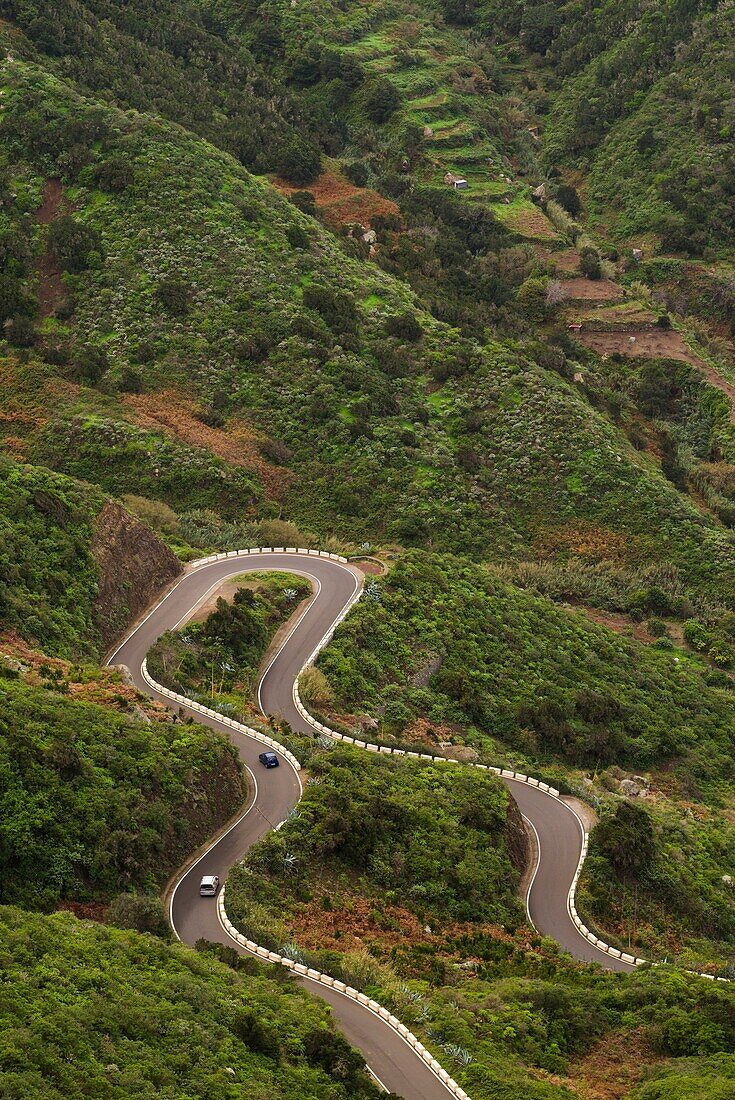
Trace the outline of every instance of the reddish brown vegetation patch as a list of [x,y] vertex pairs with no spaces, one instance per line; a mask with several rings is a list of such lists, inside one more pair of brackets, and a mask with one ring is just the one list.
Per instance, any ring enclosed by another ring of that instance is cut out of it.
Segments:
[[368,228],[376,216],[401,215],[398,206],[371,189],[357,187],[344,178],[331,171],[324,171],[313,183],[304,188],[296,187],[280,177],[273,177],[272,181],[275,187],[285,195],[290,195],[300,190],[307,190],[314,195],[316,205],[322,214],[326,223],[336,230],[348,224],[359,223]]
[[134,412],[136,421],[140,426],[178,438],[190,445],[203,448],[232,465],[245,467],[254,472],[263,484],[266,494],[271,499],[280,499],[286,492],[293,477],[291,471],[270,464],[263,459],[258,449],[256,435],[244,422],[236,422],[223,429],[209,427],[193,415],[190,402],[175,391],[163,391],[153,394],[125,395],[124,404]]
[[574,554],[589,560],[612,560],[622,562],[629,560],[632,549],[630,537],[586,521],[580,520],[573,524],[562,527],[549,528],[539,534],[535,541],[536,550],[543,556],[549,556],[561,551]]
[[641,1081],[648,1066],[667,1061],[654,1051],[643,1028],[630,1031],[610,1032],[582,1057],[570,1062],[568,1074],[570,1081],[575,1088],[581,1089],[585,1100],[620,1100],[628,1095],[633,1087]]
[[[457,957],[452,942],[469,933],[485,932],[506,943],[520,943],[524,934],[521,929],[516,939],[497,926],[454,923],[443,924],[441,930],[423,924],[409,909],[388,904],[376,898],[371,899],[335,883],[323,884],[321,894],[317,886],[314,900],[300,904],[287,921],[296,943],[308,950],[332,950],[347,952],[370,947],[388,955],[392,948],[400,949],[421,944],[431,945],[446,957]],[[325,911],[322,900],[326,896],[333,908]]]
[[[44,318],[53,315],[65,300],[66,294],[61,271],[53,254],[47,249],[41,257],[38,268],[39,280],[38,294],[39,298],[39,317]],[[60,215],[72,212],[74,208],[72,203],[64,195],[60,180],[50,179],[44,185],[42,204],[37,213],[37,220],[43,225],[48,225]]]
[[106,904],[98,902],[81,903],[76,901],[64,900],[57,905],[57,911],[68,911],[74,914],[74,916],[81,920],[90,920],[99,923],[106,923],[106,918],[108,907]]
[[0,654],[23,666],[22,677],[25,682],[35,686],[62,681],[67,684],[69,697],[76,700],[107,706],[130,713],[134,708],[152,719],[166,719],[170,717],[165,707],[141,694],[134,688],[122,682],[119,672],[111,669],[94,667],[93,679],[88,682],[78,679],[82,674],[68,661],[51,657],[34,649],[13,631],[6,631],[0,635]]
[[22,461],[25,457],[25,437],[42,429],[47,420],[47,403],[43,398],[43,387],[39,383],[35,368],[30,365],[22,365],[12,359],[0,359],[0,391],[2,395],[2,402],[0,408],[0,437],[6,450]]

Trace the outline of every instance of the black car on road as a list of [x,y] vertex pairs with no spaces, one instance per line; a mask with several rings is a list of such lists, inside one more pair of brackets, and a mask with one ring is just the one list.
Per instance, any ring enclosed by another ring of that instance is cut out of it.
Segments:
[[279,761],[277,755],[271,751],[259,753],[259,760],[262,765],[267,768],[279,767]]

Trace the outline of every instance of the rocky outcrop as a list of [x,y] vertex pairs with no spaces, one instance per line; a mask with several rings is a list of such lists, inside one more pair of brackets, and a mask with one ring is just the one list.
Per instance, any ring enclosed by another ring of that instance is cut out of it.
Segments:
[[105,649],[151,603],[158,593],[182,571],[182,565],[174,553],[146,526],[113,501],[107,501],[95,520],[91,551],[99,569],[99,590],[95,605],[95,618]]
[[515,869],[522,874],[526,869],[530,861],[529,840],[520,810],[514,798],[509,792],[507,806],[505,835],[510,859]]

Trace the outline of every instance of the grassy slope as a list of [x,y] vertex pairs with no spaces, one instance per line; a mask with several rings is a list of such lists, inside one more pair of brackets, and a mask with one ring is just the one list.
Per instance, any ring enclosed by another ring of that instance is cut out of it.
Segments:
[[72,653],[93,646],[96,632],[93,608],[97,585],[97,570],[90,552],[93,521],[105,498],[96,490],[38,468],[22,467],[7,463],[2,466],[0,485],[2,500],[3,581],[0,611],[4,625],[19,629],[28,637],[43,638],[49,652]]
[[495,765],[504,758],[526,770],[547,772],[608,810],[623,768],[648,771],[653,780],[652,810],[657,829],[659,854],[632,888],[606,866],[590,862],[588,906],[605,928],[636,939],[649,951],[680,954],[687,945],[700,962],[733,957],[735,906],[730,889],[722,880],[735,857],[735,835],[728,820],[732,807],[732,728],[734,712],[730,681],[722,688],[707,686],[708,668],[685,652],[648,648],[590,622],[583,613],[562,610],[548,601],[502,584],[475,565],[414,552],[400,559],[385,581],[375,582],[319,660],[341,710],[381,714],[382,737],[410,741],[420,736],[469,744]]
[[[217,150],[165,124],[96,107],[51,78],[18,63],[6,74],[6,121],[20,156],[35,148],[23,200],[32,211],[41,176],[59,171],[53,149],[65,115],[102,127],[104,155],[124,153],[136,181],[120,196],[96,190],[85,169],[72,193],[83,220],[101,232],[105,260],[74,279],[77,308],[73,339],[106,352],[111,383],[130,362],[144,375],[147,388],[177,385],[191,398],[220,391],[231,410],[247,417],[259,431],[279,435],[291,448],[296,475],[289,498],[294,515],[311,526],[358,538],[391,537],[486,555],[536,552],[539,533],[553,543],[556,529],[580,519],[625,534],[631,561],[673,559],[688,587],[729,602],[732,598],[732,540],[703,518],[562,381],[498,344],[483,353],[418,310],[425,333],[420,347],[385,340],[384,318],[416,307],[405,285],[344,256],[335,240]],[[45,459],[117,490],[139,486],[142,447],[129,444],[122,430],[83,415],[73,429],[50,427],[30,445]],[[222,470],[205,479],[191,460],[167,465],[186,477],[177,490],[176,507],[195,508],[219,503],[207,486],[221,485]],[[155,287],[174,270],[190,290],[187,315],[172,318],[159,304]],[[426,396],[427,366],[459,362],[465,377]],[[258,486],[225,479],[229,508],[242,514],[259,498]],[[337,294],[337,314],[303,307],[303,290],[316,285]],[[29,104],[43,110],[47,119],[31,142],[20,140]],[[471,440],[458,414],[469,401],[478,408],[483,431]],[[305,252],[290,246],[286,233],[296,224],[308,232],[313,246]],[[387,377],[380,360],[390,346],[401,364],[400,377]],[[150,495],[172,496],[165,479],[147,477],[142,487]],[[471,471],[456,460],[463,444],[478,452]],[[153,364],[136,363],[141,342],[153,348]],[[400,438],[406,426],[416,434],[416,447]],[[82,409],[89,398],[83,389],[75,401]],[[113,448],[116,466],[102,464]]]
[[[228,895],[231,914],[250,926],[250,934],[280,948],[283,944],[282,924],[301,900],[309,900],[315,892],[338,895],[342,887],[352,894],[383,897],[387,903],[409,907],[423,921],[480,920],[515,924],[521,916],[515,890],[517,877],[508,851],[513,843],[518,864],[524,849],[517,815],[508,823],[509,799],[504,787],[492,776],[431,765],[414,767],[411,762],[370,757],[356,750],[341,748],[312,756],[308,768],[317,781],[308,786],[296,813],[283,829],[264,840],[232,875]],[[250,876],[260,870],[268,877],[261,893],[254,892]],[[272,928],[262,921],[263,905],[281,913]],[[295,864],[284,858],[290,851],[299,852]],[[321,867],[318,888],[311,869]],[[403,855],[397,861],[395,852],[403,844]]]
[[5,906],[0,910],[2,987],[0,1006],[4,1047],[0,1061],[0,1093],[9,1100],[48,1100],[93,1095],[100,1100],[122,1100],[133,1095],[152,1100],[181,1097],[223,1100],[246,1095],[253,1100],[337,1100],[378,1095],[359,1066],[362,1061],[335,1035],[327,1008],[291,984],[267,975],[254,964],[239,974],[208,956],[149,937],[80,922],[64,913],[45,918]]

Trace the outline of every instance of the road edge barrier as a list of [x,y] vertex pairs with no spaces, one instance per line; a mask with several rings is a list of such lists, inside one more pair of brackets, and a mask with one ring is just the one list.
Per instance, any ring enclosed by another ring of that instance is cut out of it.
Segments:
[[[363,993],[324,973],[315,970],[261,946],[243,936],[234,926],[227,915],[224,902],[225,888],[223,884],[217,900],[220,923],[229,936],[249,952],[264,961],[282,965],[296,974],[333,989],[364,1006],[402,1038],[428,1067],[456,1100],[472,1100],[469,1096],[407,1027],[383,1006]],[[302,766],[297,758],[278,741],[261,732],[181,694],[175,692],[154,680],[148,670],[146,657],[140,666],[143,679],[151,690],[182,707],[215,720],[278,751],[298,773]],[[225,559],[266,553],[288,553],[326,557],[347,565],[347,559],[335,554],[291,548],[259,548],[255,550],[229,552],[209,556],[191,563],[192,570]],[[341,613],[338,619],[312,655],[311,661],[329,639],[338,622],[342,621],[362,592],[358,589]]]
[[219,920],[226,933],[248,952],[266,962],[284,966],[295,975],[333,989],[366,1008],[393,1030],[421,1059],[454,1097],[458,1100],[470,1100],[469,1096],[406,1026],[382,1005],[356,989],[339,980],[280,954],[260,946],[240,933],[228,917],[225,906],[225,886],[222,886],[217,900]]
[[[360,589],[352,598],[306,660],[294,682],[292,694],[294,704],[301,717],[315,730],[328,737],[369,751],[440,763],[453,763],[488,771],[503,779],[524,783],[537,788],[550,797],[562,801],[559,790],[544,782],[520,772],[432,754],[424,754],[365,741],[338,732],[315,719],[305,707],[300,697],[299,678],[306,669],[313,665],[320,652],[331,640],[338,625],[342,622],[362,593]],[[588,833],[581,818],[573,808],[564,803],[577,820],[582,833],[583,841],[578,864],[567,897],[567,908],[571,919],[580,935],[598,950],[632,965],[639,966],[645,964],[648,960],[621,951],[602,940],[587,928],[577,913],[575,903],[576,889],[588,848]]]
[[[224,885],[218,897],[218,910],[222,926],[230,937],[252,954],[266,961],[282,965],[296,974],[331,988],[363,1005],[396,1032],[417,1054],[457,1100],[470,1100],[469,1095],[462,1089],[408,1028],[382,1005],[342,982],[254,943],[238,932],[226,913]],[[512,770],[430,754],[423,754],[364,741],[338,732],[316,720],[304,706],[299,693],[299,677],[316,659],[319,653],[331,640],[335,631],[362,594],[362,588],[358,588],[302,666],[293,684],[292,695],[297,711],[314,730],[332,739],[374,752],[439,763],[460,764],[492,773],[503,779],[524,783],[537,788],[550,797],[562,801],[559,790],[542,781]],[[163,686],[149,675],[146,658],[141,667],[143,678],[152,690],[188,709],[205,715],[278,751],[299,773],[301,765],[297,758],[278,741],[259,731]],[[564,803],[579,821],[583,839],[579,861],[567,897],[568,912],[580,935],[600,951],[635,966],[645,965],[649,960],[631,955],[609,945],[591,932],[578,916],[575,905],[576,889],[588,849],[588,833],[582,820],[573,808]],[[239,557],[278,553],[328,558],[347,566],[347,558],[330,552],[297,548],[254,548],[211,555],[191,563],[191,570],[219,561]],[[730,980],[695,971],[685,971],[691,975],[722,982]]]

